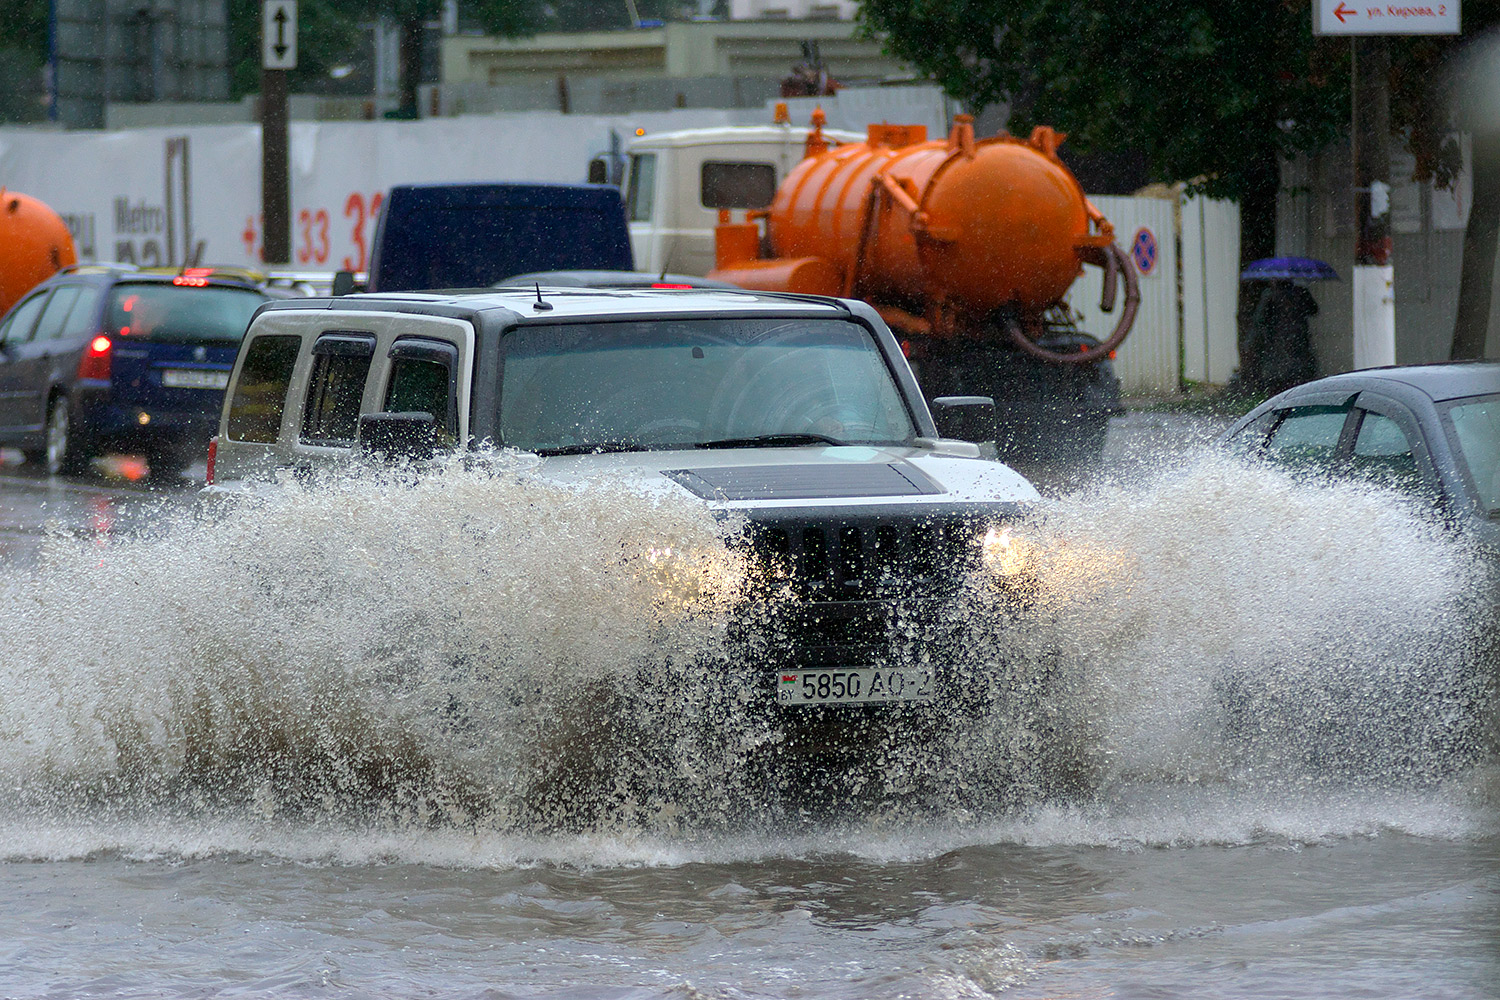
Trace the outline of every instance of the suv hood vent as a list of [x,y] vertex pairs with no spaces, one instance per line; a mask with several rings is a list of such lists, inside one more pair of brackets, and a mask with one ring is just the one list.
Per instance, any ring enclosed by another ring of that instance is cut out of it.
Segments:
[[887,464],[848,463],[713,467],[698,469],[667,470],[662,473],[700,498],[717,502],[913,496],[942,494],[944,490],[914,466],[903,462]]

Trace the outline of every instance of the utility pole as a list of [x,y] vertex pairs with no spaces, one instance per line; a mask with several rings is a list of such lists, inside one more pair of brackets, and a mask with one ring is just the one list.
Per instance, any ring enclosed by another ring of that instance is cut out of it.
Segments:
[[1353,91],[1352,128],[1356,233],[1353,275],[1353,365],[1355,369],[1396,364],[1393,242],[1390,221],[1390,171],[1389,46],[1386,36],[1351,38]]
[[1353,368],[1395,364],[1395,295],[1392,230],[1390,223],[1390,36],[1459,34],[1461,0],[1439,4],[1368,6],[1351,6],[1344,0],[1313,0],[1313,34],[1351,36],[1351,131],[1356,219],[1353,277]]
[[262,77],[261,100],[262,188],[262,259],[265,264],[290,264],[291,225],[288,138],[288,98],[286,74],[297,62],[297,13],[295,0],[264,0],[262,12]]

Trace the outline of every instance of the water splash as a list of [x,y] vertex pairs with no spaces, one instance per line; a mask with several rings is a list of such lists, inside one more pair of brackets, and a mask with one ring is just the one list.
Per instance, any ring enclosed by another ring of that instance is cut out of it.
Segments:
[[[1055,501],[1022,534],[1029,561],[1003,590],[982,573],[942,622],[895,624],[912,651],[940,650],[974,695],[963,705],[910,713],[907,726],[863,734],[862,766],[832,789],[855,814],[809,826],[803,801],[787,793],[809,774],[790,765],[772,714],[755,696],[754,664],[731,667],[731,636],[744,617],[746,567],[733,545],[740,525],[715,520],[695,502],[600,481],[570,488],[538,480],[532,466],[504,456],[482,467],[458,461],[422,480],[363,471],[297,483],[223,516],[178,515],[148,537],[50,541],[36,569],[10,573],[1,594],[11,612],[0,626],[0,821],[14,850],[239,850],[452,859],[459,864],[601,857],[673,864],[701,853],[886,849],[892,830],[921,830],[928,846],[984,837],[1115,842],[1234,839],[1268,831],[1358,832],[1406,817],[1437,783],[1482,781],[1492,720],[1474,706],[1494,703],[1481,646],[1493,608],[1481,563],[1456,538],[1391,497],[1205,457],[1137,484],[1096,487]],[[1372,805],[1318,821],[1304,807],[1332,790]],[[1466,816],[1462,795],[1441,801]]]

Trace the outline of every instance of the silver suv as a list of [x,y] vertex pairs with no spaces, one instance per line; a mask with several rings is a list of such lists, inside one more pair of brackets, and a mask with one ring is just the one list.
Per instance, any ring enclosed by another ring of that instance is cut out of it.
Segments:
[[956,617],[943,611],[984,553],[983,540],[1023,516],[1039,494],[1021,475],[982,454],[976,440],[993,438],[993,402],[972,396],[940,399],[933,405],[953,436],[942,436],[894,337],[864,302],[723,290],[603,290],[543,288],[460,293],[373,294],[270,303],[252,320],[233,370],[209,467],[211,492],[232,492],[281,469],[314,469],[364,452],[420,458],[446,448],[505,447],[539,455],[539,474],[564,483],[631,476],[745,519],[744,545],[796,595],[782,616],[760,614],[741,637],[765,710],[791,735],[781,746],[813,755],[843,752],[852,726],[963,696],[940,644]]

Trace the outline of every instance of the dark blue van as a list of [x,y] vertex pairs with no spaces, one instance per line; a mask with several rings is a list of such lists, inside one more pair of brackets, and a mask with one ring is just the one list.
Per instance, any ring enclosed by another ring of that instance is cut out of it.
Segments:
[[153,479],[172,480],[204,452],[216,426],[224,390],[243,334],[254,311],[269,298],[288,295],[252,272],[209,268],[156,270],[85,264],[63,271],[31,291],[0,322],[0,444],[21,449],[28,461],[41,463],[50,474],[82,472],[93,457],[110,451],[145,455]]
[[367,287],[371,291],[483,288],[522,272],[582,269],[632,271],[634,264],[622,199],[617,188],[606,185],[522,183],[456,183],[393,186],[383,203],[374,240]]

